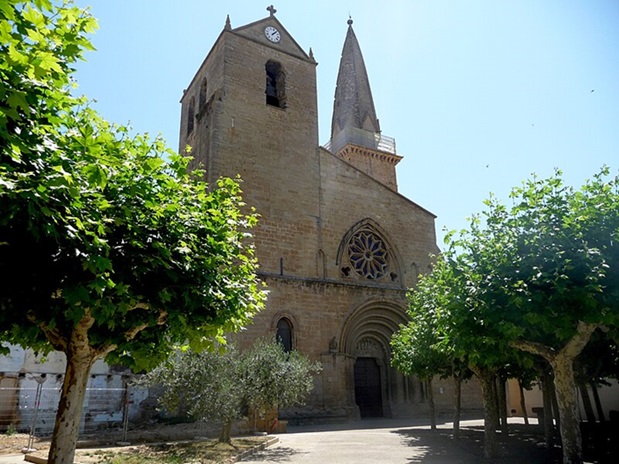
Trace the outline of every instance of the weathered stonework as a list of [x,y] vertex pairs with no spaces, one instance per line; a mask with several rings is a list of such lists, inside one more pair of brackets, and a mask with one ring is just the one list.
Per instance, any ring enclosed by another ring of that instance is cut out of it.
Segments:
[[[316,83],[316,61],[305,53],[273,15],[240,28],[223,30],[182,97],[180,149],[191,146],[192,167],[202,166],[211,185],[220,176],[242,176],[244,200],[261,214],[254,235],[261,276],[270,290],[266,309],[256,316],[252,324],[237,338],[243,347],[259,337],[276,335],[278,323],[283,317],[291,329],[292,347],[321,362],[324,370],[315,378],[315,388],[306,406],[285,412],[289,417],[330,419],[366,416],[407,416],[427,411],[425,385],[413,378],[405,378],[390,366],[390,336],[406,319],[406,291],[417,283],[418,275],[431,267],[431,254],[437,253],[434,215],[396,192],[395,166],[401,156],[365,147],[362,159],[351,157],[359,150],[347,145],[338,156],[319,146]],[[263,30],[270,26],[279,30],[282,39],[275,44],[267,39]],[[436,392],[438,407],[451,407],[452,397]],[[464,407],[478,407],[478,395],[465,396]],[[267,69],[281,69],[282,75],[272,76]],[[270,94],[282,107],[268,103]],[[372,131],[378,123],[366,124]]]

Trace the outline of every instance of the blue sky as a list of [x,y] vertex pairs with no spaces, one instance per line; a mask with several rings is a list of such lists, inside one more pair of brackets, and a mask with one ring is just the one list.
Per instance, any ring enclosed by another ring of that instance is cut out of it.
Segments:
[[[324,144],[329,137],[335,82],[349,14],[362,49],[383,134],[396,138],[398,153],[405,157],[398,167],[399,192],[437,215],[437,237],[441,247],[443,230],[466,228],[466,217],[483,209],[482,201],[492,192],[507,201],[509,190],[534,173],[546,178],[558,167],[569,184],[579,186],[605,163],[616,173],[619,168],[619,0],[383,0],[279,1],[275,3],[277,18],[307,52],[311,46],[317,63],[320,142]],[[180,96],[226,23],[228,13],[234,28],[267,16],[268,3],[254,0],[213,1],[209,0],[77,0],[79,6],[89,6],[101,26],[92,39],[98,51],[86,54],[87,62],[79,64],[77,76],[81,93],[97,101],[95,106],[108,120],[121,124],[129,122],[136,131],[163,135],[171,147],[178,149]]]

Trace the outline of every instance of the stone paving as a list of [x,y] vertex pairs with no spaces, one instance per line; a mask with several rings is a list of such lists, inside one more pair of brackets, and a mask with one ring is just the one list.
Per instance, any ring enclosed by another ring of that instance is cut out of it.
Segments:
[[[560,450],[556,447],[550,451],[545,448],[542,434],[534,418],[531,425],[524,425],[521,419],[511,418],[510,423],[510,432],[507,437],[499,435],[500,456],[491,462],[483,458],[483,420],[463,420],[461,427],[461,439],[456,441],[451,438],[451,423],[439,423],[437,431],[432,431],[424,421],[403,421],[384,419],[358,421],[344,424],[289,427],[289,433],[277,435],[279,442],[265,450],[256,453],[241,462],[252,464],[276,463],[297,464],[373,464],[379,463],[408,464],[414,463],[435,464],[467,464],[486,463],[515,464],[561,464]],[[0,464],[24,463],[23,455],[0,456]]]
[[[290,433],[280,435],[279,443],[246,459],[244,463],[338,464],[413,463],[438,464],[469,464],[487,462],[483,457],[483,421],[463,421],[462,426],[462,439],[456,442],[451,437],[451,423],[439,424],[439,431],[432,432],[428,425],[406,421],[384,420],[369,420],[335,426],[295,427],[290,428]],[[548,451],[542,447],[543,439],[536,425],[524,426],[519,419],[514,419],[511,426],[519,430],[501,442],[501,457],[492,462],[510,464],[550,464],[559,463],[560,455],[555,451]]]

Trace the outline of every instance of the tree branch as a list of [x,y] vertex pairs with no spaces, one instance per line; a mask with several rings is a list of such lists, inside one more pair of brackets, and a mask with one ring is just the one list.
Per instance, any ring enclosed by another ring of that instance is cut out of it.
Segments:
[[558,351],[553,348],[541,343],[522,340],[511,341],[509,346],[534,354],[541,356],[550,362],[555,360],[559,356],[573,359],[584,349],[594,331],[599,327],[599,324],[589,324],[579,321],[576,334]]
[[146,310],[150,309],[149,305],[148,305],[144,303],[141,302],[137,303],[131,308],[128,310],[130,311],[138,309],[142,309]]
[[[124,334],[125,339],[129,341],[133,340],[140,332],[151,325],[147,323],[143,323],[126,331]],[[96,354],[97,358],[102,358],[111,352],[115,350],[118,346],[117,344],[112,344],[108,345],[104,345],[93,349]],[[163,325],[167,317],[167,312],[163,310],[160,310],[156,325]],[[140,309],[148,309],[147,305],[143,305]],[[137,306],[133,308],[133,309],[137,309]]]
[[537,355],[541,356],[545,359],[549,361],[553,360],[557,355],[556,350],[548,346],[541,343],[522,340],[510,341],[509,345],[514,348],[531,353]]
[[[151,325],[147,323],[143,323],[125,332],[125,337],[127,341],[133,340],[137,335],[139,333]],[[162,325],[165,323],[168,313],[163,310],[159,310],[159,316],[157,320],[156,325]]]
[[41,329],[47,339],[55,350],[59,351],[66,352],[67,340],[65,339],[57,328],[52,328],[46,323],[38,320],[30,310],[27,315],[27,319]]
[[599,324],[589,323],[585,323],[579,320],[577,328],[577,332],[560,351],[559,355],[569,358],[574,358],[580,354],[590,339],[592,334],[599,326]]

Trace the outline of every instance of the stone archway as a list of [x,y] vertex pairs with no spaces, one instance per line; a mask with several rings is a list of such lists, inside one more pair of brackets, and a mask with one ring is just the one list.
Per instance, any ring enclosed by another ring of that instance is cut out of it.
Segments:
[[408,385],[403,376],[390,366],[390,342],[392,334],[403,324],[407,322],[404,307],[393,301],[371,301],[363,304],[351,311],[342,326],[339,349],[347,358],[346,372],[348,388],[348,403],[358,417],[391,417],[398,412],[400,401],[408,396],[404,391]]

